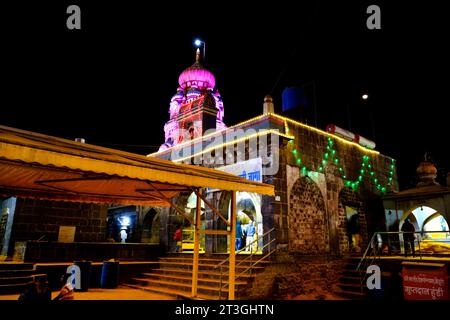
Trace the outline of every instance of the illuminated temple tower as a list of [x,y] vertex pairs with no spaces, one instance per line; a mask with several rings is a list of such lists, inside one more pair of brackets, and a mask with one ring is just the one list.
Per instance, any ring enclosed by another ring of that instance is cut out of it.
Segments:
[[167,149],[185,141],[201,136],[206,130],[211,129],[220,130],[227,127],[223,122],[224,110],[223,103],[218,90],[215,90],[215,76],[200,63],[200,50],[197,48],[196,57],[196,62],[190,67],[184,70],[180,75],[178,80],[179,86],[176,93],[171,99],[169,112],[170,118],[164,127],[165,135],[165,141],[161,146],[159,151]]

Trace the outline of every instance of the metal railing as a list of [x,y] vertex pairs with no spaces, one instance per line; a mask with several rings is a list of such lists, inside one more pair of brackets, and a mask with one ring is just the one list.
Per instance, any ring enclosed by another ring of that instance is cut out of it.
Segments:
[[[410,255],[418,256],[421,261],[425,254],[422,248],[424,247],[424,243],[430,241],[450,244],[450,231],[427,231],[407,232],[403,232],[375,232],[372,237],[362,257],[357,266],[356,271],[363,272],[361,279],[361,285],[365,281],[368,275],[364,271],[377,260],[381,259],[381,256],[389,256],[408,255],[409,248],[411,251]],[[445,239],[438,239],[430,237],[428,234],[445,234]],[[403,239],[405,235],[409,235],[413,236],[412,241]],[[417,243],[418,250],[415,250],[416,244]],[[433,253],[427,255],[433,256]],[[410,244],[405,245],[405,242]],[[450,253],[450,246],[449,248],[449,255]]]
[[[248,260],[250,262],[248,267],[241,272],[235,275],[235,279],[241,278],[245,274],[249,271],[251,276],[253,267],[254,267],[262,261],[271,255],[276,251],[276,238],[273,234],[276,228],[272,228],[261,236],[254,240],[246,246],[235,252],[237,254],[244,252],[250,251],[250,254],[245,258],[240,260],[235,266],[236,268]],[[220,268],[220,279],[219,296],[220,300],[222,295],[222,290],[226,288],[230,283],[223,283],[224,268],[230,268],[226,264],[230,259],[229,257],[224,260],[214,267],[215,269]],[[265,243],[261,248],[262,252],[262,256],[254,262],[253,260],[253,256],[260,253],[261,251],[257,250],[253,252],[254,244],[261,240]],[[267,237],[267,241],[263,240]]]

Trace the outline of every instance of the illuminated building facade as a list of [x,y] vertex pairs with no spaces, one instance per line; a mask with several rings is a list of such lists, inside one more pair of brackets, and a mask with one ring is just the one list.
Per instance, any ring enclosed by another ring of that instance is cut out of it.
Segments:
[[[149,155],[181,163],[200,165],[218,169],[250,179],[275,185],[276,197],[245,193],[238,194],[239,221],[244,231],[252,224],[256,229],[256,237],[270,233],[276,237],[277,248],[298,254],[321,256],[340,256],[364,250],[367,245],[369,233],[384,226],[384,215],[380,196],[398,190],[395,160],[373,150],[374,144],[366,139],[349,139],[333,126],[324,131],[274,113],[272,97],[268,96],[264,99],[263,114],[228,128],[223,123],[223,105],[218,92],[214,91],[215,77],[200,65],[198,52],[196,63],[181,74],[177,93],[172,99],[169,122],[165,125],[165,142],[158,152]],[[173,245],[171,237],[176,225],[183,224],[183,219],[172,210],[153,208],[160,213],[160,240],[169,250]],[[219,235],[205,235],[202,239],[202,248],[207,253],[227,253],[227,237]],[[226,216],[229,210],[230,198],[226,192],[207,190],[207,199]],[[226,225],[205,206],[202,211],[202,229],[225,229]],[[179,197],[178,205],[192,215],[195,210],[195,195],[191,194]],[[357,220],[358,230],[356,235],[349,230],[349,222]],[[256,250],[262,251],[266,240],[261,236]],[[223,154],[224,162],[210,161]],[[215,119],[215,132],[205,131],[214,128]],[[184,137],[179,134],[184,129]]]

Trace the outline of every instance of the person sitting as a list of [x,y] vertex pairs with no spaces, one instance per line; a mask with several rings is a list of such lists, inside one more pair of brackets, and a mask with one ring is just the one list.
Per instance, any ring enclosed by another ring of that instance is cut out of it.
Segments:
[[51,301],[51,291],[48,287],[48,283],[46,277],[34,277],[33,281],[29,283],[22,294],[18,297],[19,302],[46,302]]

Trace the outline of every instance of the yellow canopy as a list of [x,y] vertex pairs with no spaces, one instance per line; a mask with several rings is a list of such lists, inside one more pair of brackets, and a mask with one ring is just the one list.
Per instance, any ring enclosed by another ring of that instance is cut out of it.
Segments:
[[39,199],[60,200],[83,202],[144,205],[168,205],[167,200],[176,196],[182,191],[187,191],[191,188],[209,188],[233,191],[243,191],[269,195],[274,195],[274,186],[251,181],[213,169],[173,163],[169,161],[73,141],[12,128],[0,125],[0,195],[24,197]]

